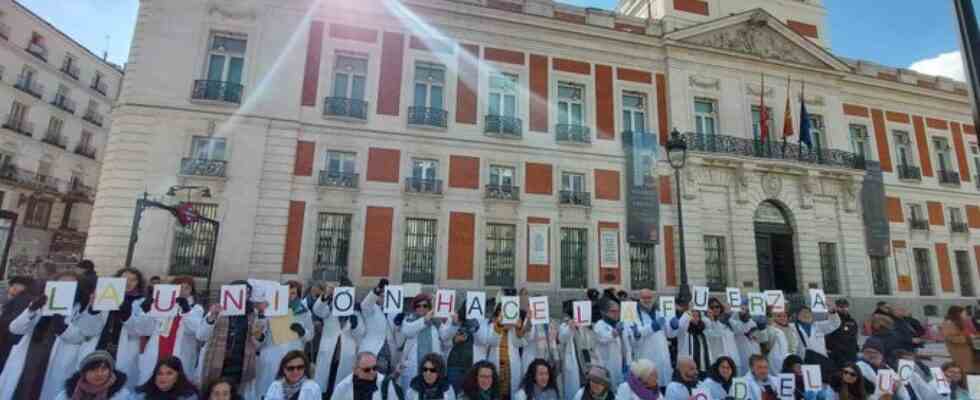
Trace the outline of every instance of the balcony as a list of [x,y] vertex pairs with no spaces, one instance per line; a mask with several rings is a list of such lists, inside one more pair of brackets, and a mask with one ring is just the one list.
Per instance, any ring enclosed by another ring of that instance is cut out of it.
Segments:
[[60,93],[55,95],[54,100],[50,103],[54,106],[70,114],[74,114],[76,107],[75,102],[71,99],[67,97]]
[[587,144],[591,143],[591,135],[590,128],[582,125],[562,124],[556,124],[556,139],[558,142],[573,143]]
[[0,22],[0,37],[4,40],[9,40],[10,28],[6,23]]
[[91,202],[93,199],[94,201],[95,193],[94,189],[90,186],[84,185],[82,181],[76,178],[72,178],[69,182],[67,191],[69,196],[79,198]]
[[18,89],[40,100],[43,96],[44,86],[36,82],[32,79],[28,79],[24,76],[20,76],[14,86]]
[[323,115],[326,117],[335,117],[346,118],[365,121],[367,117],[367,102],[363,100],[338,97],[326,97],[324,100],[324,106]]
[[591,193],[587,192],[566,191],[564,190],[559,192],[559,205],[567,205],[587,207],[591,207]]
[[65,138],[59,132],[55,132],[49,129],[41,140],[43,142],[50,145],[66,150]]
[[909,222],[911,230],[916,230],[929,231],[929,223],[927,220],[923,219],[909,218]]
[[33,134],[33,123],[20,119],[14,118],[9,115],[4,118],[4,122],[2,127],[13,131],[26,136],[31,137]]
[[753,139],[721,135],[700,134],[689,132],[682,135],[688,146],[688,150],[696,152],[722,154],[740,157],[747,157],[780,160],[844,168],[864,170],[865,160],[859,154],[833,149],[826,149],[810,150],[793,143],[771,142],[766,143]]
[[442,195],[442,181],[437,179],[411,178],[406,178],[405,185],[405,192],[410,193],[429,194],[438,195]]
[[324,187],[328,187],[352,189],[358,188],[359,174],[334,171],[322,170],[319,175],[319,186]]
[[907,180],[921,180],[921,171],[919,167],[917,167],[906,165],[898,165],[897,170],[900,179]]
[[84,116],[83,115],[83,120],[88,122],[99,127],[103,127],[104,119],[103,115],[94,110],[87,110]]
[[[99,93],[103,96],[107,96],[107,85],[103,82],[100,80],[96,80],[98,81],[93,81],[92,85],[89,87]],[[195,89],[197,85],[195,82]]]
[[437,108],[425,107],[408,107],[408,124],[412,125],[421,126],[441,128],[447,128],[448,111]]
[[67,75],[75,80],[79,80],[80,70],[78,66],[66,63],[59,70],[63,73]]
[[966,222],[950,222],[950,228],[951,232],[956,233],[969,233],[969,228]]
[[226,166],[227,162],[224,160],[217,160],[193,158],[183,158],[181,162],[179,174],[185,176],[193,176],[217,178],[224,178],[226,173]]
[[46,175],[39,174],[33,171],[17,168],[11,164],[0,166],[0,179],[20,186],[30,188],[34,190],[44,190],[57,193],[62,182],[59,179]]
[[47,48],[43,45],[38,43],[32,42],[27,47],[25,50],[36,57],[45,62],[47,62]]
[[240,104],[244,88],[243,85],[233,82],[210,80],[195,80],[191,96],[192,99],[197,100],[213,101],[236,104]]
[[940,169],[937,173],[937,177],[941,184],[953,185],[960,186],[960,178],[959,173],[943,169]]
[[484,131],[487,136],[508,139],[521,139],[523,134],[522,129],[523,125],[521,119],[512,116],[494,115],[486,115]]
[[85,145],[81,143],[75,146],[74,152],[75,154],[95,160],[96,156],[96,150],[91,146]]
[[518,201],[520,200],[520,187],[511,185],[495,185],[491,184],[486,186],[486,190],[485,197],[488,199],[495,200]]

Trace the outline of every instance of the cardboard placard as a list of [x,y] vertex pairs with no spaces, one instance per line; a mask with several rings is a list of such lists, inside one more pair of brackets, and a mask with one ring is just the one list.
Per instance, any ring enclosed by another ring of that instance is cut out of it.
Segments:
[[741,312],[742,297],[740,289],[732,287],[728,287],[730,288],[726,288],[726,297],[728,301],[729,306],[732,312]]
[[709,287],[695,286],[693,288],[693,293],[692,306],[694,310],[701,311],[708,311]]
[[772,307],[773,313],[785,312],[785,298],[783,292],[780,290],[767,290],[764,292],[767,299],[766,305]]
[[733,398],[735,400],[747,400],[750,398],[749,393],[749,389],[747,381],[744,377],[737,377],[732,379],[732,385],[729,393]]
[[98,278],[95,295],[92,306],[92,310],[99,311],[109,311],[118,310],[124,300],[126,288],[126,278],[120,277],[103,278]]
[[639,323],[638,305],[636,301],[623,301],[620,305],[621,309],[620,316],[620,320],[624,323]]
[[899,378],[902,382],[909,382],[911,379],[916,367],[914,361],[903,359],[899,359],[897,367],[897,374]]
[[804,379],[803,380],[806,391],[819,391],[823,388],[822,373],[819,365],[801,365]]
[[692,389],[690,399],[693,400],[711,400],[709,393],[704,389],[702,388],[697,388],[693,390]]
[[469,291],[467,293],[466,308],[466,319],[473,319],[482,320],[486,318],[486,296],[485,292]]
[[264,288],[266,299],[268,306],[264,312],[265,316],[285,316],[289,314],[289,286],[276,283],[268,285]]
[[176,300],[179,295],[180,285],[158,284],[153,286],[153,290],[152,302],[148,314],[149,316],[157,318],[167,318],[176,316],[179,312],[179,308],[176,303]]
[[355,296],[355,287],[338,287],[334,289],[332,304],[332,316],[349,316],[354,314]]
[[578,326],[586,326],[591,325],[592,317],[592,308],[591,301],[574,301],[573,304],[573,310],[574,320]]
[[795,384],[795,378],[794,374],[790,373],[781,373],[778,377],[778,387],[777,391],[781,400],[794,400]]
[[386,314],[397,314],[403,311],[404,301],[404,291],[402,286],[395,286],[389,285],[385,287],[383,305],[383,312]]
[[878,371],[876,378],[876,393],[883,394],[893,394],[893,390],[898,379],[898,377],[894,370],[887,369],[882,369]]
[[451,289],[441,289],[437,291],[434,301],[435,301],[434,308],[434,316],[442,318],[452,318],[456,311],[456,291]]
[[504,324],[517,325],[520,318],[520,302],[519,297],[515,296],[500,296],[501,306],[501,323]]
[[934,378],[933,382],[938,394],[943,395],[951,393],[951,389],[948,381],[940,367],[931,367],[930,370],[931,373]]
[[766,299],[766,295],[763,293],[754,292],[748,294],[748,307],[750,315],[755,316],[766,316],[766,308],[767,304]]
[[220,293],[220,299],[219,303],[221,308],[221,316],[239,316],[245,314],[247,287],[246,285],[222,285]]
[[980,375],[966,375],[966,381],[968,390],[972,399],[980,399]]
[[659,298],[659,310],[666,320],[670,320],[676,316],[676,302],[675,297],[671,296],[664,296]]
[[549,323],[549,306],[548,297],[544,296],[539,296],[535,297],[530,297],[528,301],[529,305],[529,309],[528,312],[532,325],[541,325]]
[[41,309],[42,316],[61,315],[66,316],[70,316],[72,312],[74,299],[78,284],[77,282],[48,281],[45,285],[44,293],[47,297],[47,301]]
[[810,307],[813,313],[827,313],[829,309],[827,302],[827,298],[822,289],[809,289]]
[[299,335],[289,327],[294,323],[292,317],[283,316],[269,317],[269,329],[273,343],[276,344],[284,344],[300,339]]

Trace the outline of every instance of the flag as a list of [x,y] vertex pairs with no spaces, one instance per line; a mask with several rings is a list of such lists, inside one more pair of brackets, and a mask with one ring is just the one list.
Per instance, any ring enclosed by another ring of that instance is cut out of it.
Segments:
[[791,94],[791,81],[788,77],[787,90],[785,111],[783,131],[783,136],[784,140],[789,137],[793,135],[793,124],[791,106],[790,100]]
[[805,103],[805,81],[801,85],[800,101],[801,105],[800,120],[801,118],[799,133],[799,140],[800,144],[807,144],[808,149],[812,150],[812,144],[810,132],[810,123],[808,114]]
[[767,122],[769,117],[765,104],[764,99],[765,95],[765,91],[764,72],[762,75],[762,86],[760,94],[760,108],[759,117],[760,131],[759,133],[761,142],[765,144],[768,140],[769,127]]

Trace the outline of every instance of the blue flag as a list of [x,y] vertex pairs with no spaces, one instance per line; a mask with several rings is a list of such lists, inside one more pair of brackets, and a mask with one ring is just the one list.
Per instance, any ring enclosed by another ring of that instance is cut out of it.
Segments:
[[805,98],[803,92],[801,91],[800,99],[801,103],[799,138],[799,143],[807,145],[808,149],[812,150],[812,143],[810,131],[810,122],[805,103]]

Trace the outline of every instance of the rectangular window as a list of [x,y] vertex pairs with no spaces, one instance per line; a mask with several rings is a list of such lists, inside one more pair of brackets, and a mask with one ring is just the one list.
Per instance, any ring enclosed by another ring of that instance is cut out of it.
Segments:
[[571,192],[585,192],[585,177],[583,174],[575,173],[569,173],[565,172],[567,173],[562,173],[562,191]]
[[326,156],[326,161],[325,163],[327,171],[334,173],[350,174],[355,172],[356,153],[351,152],[333,151],[327,151]]
[[342,277],[349,276],[349,257],[352,215],[347,214],[319,213],[317,229],[316,257],[313,275],[315,280],[337,281]]
[[49,177],[53,174],[51,173],[52,167],[52,162],[40,161],[38,164],[38,168],[37,173],[42,177]]
[[365,100],[368,61],[366,56],[354,53],[341,52],[336,55],[333,86],[333,97],[360,100]]
[[643,288],[656,289],[656,270],[655,266],[656,254],[656,245],[647,243],[630,243],[630,257],[631,287],[635,289]]
[[489,176],[490,180],[489,184],[493,186],[502,187],[510,187],[514,185],[515,173],[515,168],[507,166],[491,165],[490,168],[490,174]]
[[871,256],[870,259],[874,293],[876,295],[891,295],[890,276],[886,257],[881,257]]
[[909,215],[911,220],[920,221],[925,219],[923,214],[921,205],[917,204],[909,204],[908,208],[909,210]]
[[425,284],[434,284],[436,258],[437,221],[433,219],[424,219],[408,218],[406,222],[406,229],[402,278],[403,282],[409,282]]
[[919,295],[924,296],[935,296],[935,291],[932,274],[929,250],[921,248],[915,248],[913,251],[916,268],[916,272],[918,280],[919,291]]
[[12,104],[10,113],[6,122],[8,124],[14,127],[19,129],[25,120],[28,112],[28,107],[20,102],[14,101]]
[[488,115],[512,117],[517,117],[517,98],[518,76],[513,74],[501,73],[493,73],[489,79],[489,88]]
[[25,88],[33,89],[32,86],[36,76],[36,71],[29,66],[25,65],[22,70],[21,74],[18,80],[20,85]]
[[226,140],[223,138],[219,138],[195,136],[192,140],[191,156],[195,159],[202,160],[212,160],[221,161],[225,160]]
[[487,224],[487,239],[485,281],[485,285],[509,287],[513,286],[515,281],[516,249],[516,226],[507,224]]
[[[753,138],[756,140],[761,140],[760,107],[756,105],[751,106]],[[771,107],[766,107],[767,119],[767,124],[769,132],[768,140],[772,141],[778,136],[774,127],[773,118],[773,112]]]
[[976,184],[979,189],[980,187],[980,146],[974,144],[970,146],[971,150],[973,166],[973,171],[975,171],[974,178]]
[[413,159],[412,177],[417,179],[432,180],[437,179],[439,162],[437,160],[427,159]]
[[83,149],[90,149],[92,142],[93,135],[91,132],[83,130],[80,137],[79,146]]
[[694,102],[695,114],[695,125],[696,133],[701,134],[716,134],[718,127],[717,119],[716,102],[712,100],[700,98],[696,98]]
[[241,84],[243,79],[244,60],[247,42],[245,38],[237,35],[212,33],[208,59],[207,79],[211,81],[219,81],[237,84]]
[[[170,275],[187,275],[195,277],[207,277],[211,264],[215,242],[217,238],[214,225],[201,221],[181,226],[176,224],[174,235],[175,235],[173,252],[170,271]],[[202,216],[213,219],[217,217],[218,205],[210,203],[190,203],[193,210]]]
[[950,223],[955,224],[960,224],[964,223],[963,218],[962,211],[960,208],[948,207]]
[[52,202],[49,200],[35,198],[30,200],[28,204],[27,213],[25,221],[25,225],[36,228],[47,229],[52,208]]
[[896,147],[896,153],[898,160],[900,166],[914,166],[909,133],[904,131],[894,131],[893,134]]
[[444,109],[444,104],[445,69],[442,65],[418,62],[415,68],[414,106],[419,107],[428,107],[439,110]]
[[950,146],[945,138],[933,138],[933,145],[936,154],[937,166],[941,172],[952,171],[951,165]]
[[58,140],[58,143],[60,143],[60,136],[62,132],[63,124],[63,120],[56,117],[50,117],[47,133],[47,138],[54,140]]
[[823,289],[826,294],[840,294],[840,287],[837,252],[836,243],[831,243],[821,242],[819,245],[821,268],[823,283]]
[[851,124],[850,127],[850,135],[852,151],[863,159],[870,159],[871,150],[867,127],[863,125]]
[[647,119],[646,114],[646,98],[644,94],[632,92],[623,92],[622,105],[623,110],[622,114],[624,131],[629,132],[645,132]]
[[588,260],[587,255],[587,229],[573,228],[561,228],[561,288],[585,288],[587,284],[587,264]]
[[809,114],[811,133],[811,138],[814,148],[818,150],[829,147],[829,143],[826,141],[824,121],[822,115],[816,114]]
[[559,82],[558,87],[557,105],[558,109],[558,124],[581,126],[585,125],[584,118],[585,113],[584,92],[584,87],[578,84],[565,82]]
[[971,273],[969,254],[967,251],[959,250],[954,252],[955,260],[960,284],[961,296],[967,297],[971,297],[975,296],[973,273]]
[[707,286],[713,291],[724,291],[727,285],[727,268],[725,248],[725,237],[721,236],[704,236],[706,277],[707,279]]

